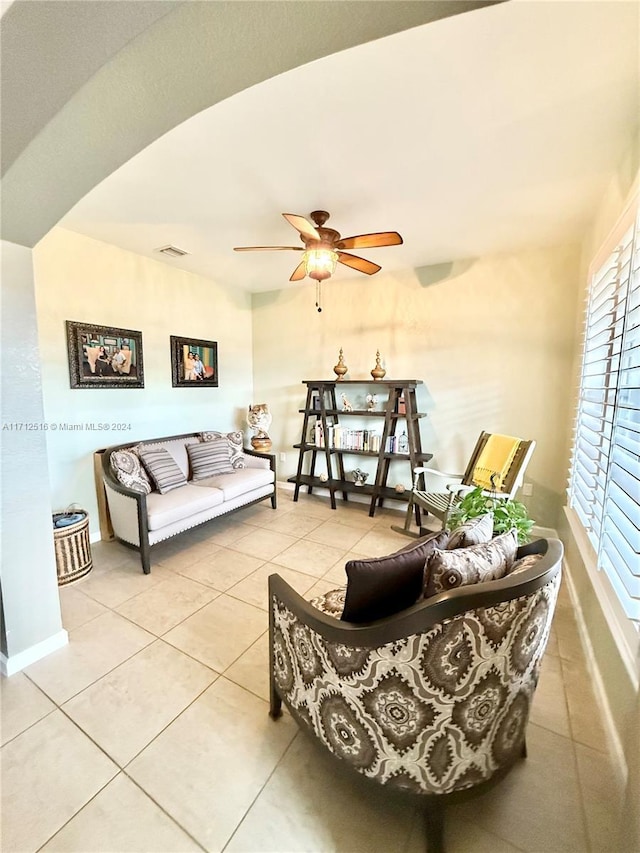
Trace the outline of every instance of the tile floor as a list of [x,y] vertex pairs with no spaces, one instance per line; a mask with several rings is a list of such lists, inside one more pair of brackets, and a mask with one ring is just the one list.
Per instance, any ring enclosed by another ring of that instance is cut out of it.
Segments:
[[[416,853],[425,849],[421,815],[407,802],[390,802],[386,793],[343,774],[301,734],[287,714],[275,724],[267,715],[267,576],[278,571],[299,593],[311,596],[344,583],[344,562],[355,555],[378,556],[395,550],[407,541],[389,528],[398,515],[384,510],[371,520],[364,505],[341,505],[333,512],[324,498],[304,496],[297,503],[283,490],[275,513],[267,504],[250,507],[225,520],[214,521],[153,550],[152,574],[144,577],[136,554],[113,542],[93,545],[94,571],[60,591],[64,627],[69,631],[69,645],[2,683],[2,850],[6,853],[93,851],[151,853],[200,850],[252,853],[307,851],[353,853]],[[529,756],[491,793],[449,810],[446,827],[448,853],[532,851],[614,851],[620,792],[584,661],[569,596],[563,588],[528,732]]]

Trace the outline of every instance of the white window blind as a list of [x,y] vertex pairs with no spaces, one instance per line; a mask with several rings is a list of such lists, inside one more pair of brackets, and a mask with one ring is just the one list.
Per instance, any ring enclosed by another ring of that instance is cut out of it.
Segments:
[[626,615],[640,632],[640,217],[636,217],[624,227],[611,252],[593,273],[590,284],[586,316],[580,389],[569,488],[569,501],[585,530],[597,555],[597,568],[605,572]]

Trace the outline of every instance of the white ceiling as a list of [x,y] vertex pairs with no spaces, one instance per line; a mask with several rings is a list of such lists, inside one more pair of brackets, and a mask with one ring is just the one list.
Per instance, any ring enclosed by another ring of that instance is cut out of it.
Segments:
[[[73,208],[60,224],[70,229],[254,293],[284,288],[300,257],[292,252],[233,253],[234,245],[297,245],[297,234],[279,214],[285,212],[306,215],[317,207],[331,211],[329,224],[346,236],[372,231],[399,230],[405,245],[359,252],[389,271],[580,239],[639,119],[638,2],[541,2],[518,0],[438,21],[324,58],[255,86],[200,113],[162,137],[106,179]],[[153,250],[170,243],[191,253],[183,259],[166,259]],[[340,266],[337,278],[362,275]]]

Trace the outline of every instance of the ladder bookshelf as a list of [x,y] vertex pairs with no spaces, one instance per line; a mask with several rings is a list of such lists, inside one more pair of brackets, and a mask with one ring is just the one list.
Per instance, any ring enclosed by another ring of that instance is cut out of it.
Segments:
[[[295,484],[294,501],[298,500],[300,488],[305,485],[310,495],[316,487],[328,488],[332,509],[336,509],[336,492],[347,502],[349,493],[360,493],[370,497],[369,515],[374,517],[376,506],[382,507],[385,500],[407,501],[410,491],[397,492],[387,484],[391,463],[398,460],[409,463],[411,475],[414,468],[430,460],[433,454],[422,452],[419,420],[427,415],[417,412],[416,389],[422,380],[303,380],[308,389],[304,408],[299,410],[303,417],[301,441],[293,446],[299,450],[297,473],[287,481]],[[336,397],[337,388],[346,394],[357,385],[368,393],[377,394],[383,389],[389,393],[382,409],[357,409],[346,411],[339,407]],[[371,457],[377,458],[375,481],[369,484],[359,485],[345,477],[344,455]],[[352,417],[371,419],[382,430],[348,430],[346,425]],[[327,475],[326,482],[316,475],[316,463],[319,455],[324,457]],[[405,423],[406,447],[398,447],[400,437],[397,431],[398,423]],[[314,432],[314,441],[310,440],[311,427]],[[372,440],[373,435],[379,436],[378,440]],[[308,473],[303,473],[308,462]]]

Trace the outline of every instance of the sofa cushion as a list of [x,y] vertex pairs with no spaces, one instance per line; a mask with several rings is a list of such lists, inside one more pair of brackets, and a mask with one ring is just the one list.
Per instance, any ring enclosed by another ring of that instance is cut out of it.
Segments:
[[449,540],[447,544],[447,550],[452,550],[463,547],[486,543],[492,540],[493,532],[493,526],[494,522],[492,513],[488,513],[484,515],[469,519],[458,526],[451,532]]
[[140,446],[139,455],[149,475],[156,485],[160,493],[163,494],[186,485],[187,481],[185,476],[169,452],[164,448],[158,448],[152,449],[147,446]]
[[149,494],[152,489],[151,482],[136,452],[132,449],[126,450],[117,450],[112,452],[110,458],[110,465],[112,470],[120,483],[133,490],[145,494]]
[[159,492],[152,492],[147,498],[147,509],[149,530],[157,530],[167,525],[187,519],[198,513],[222,504],[224,500],[221,490],[210,488],[206,489],[192,484],[188,484],[180,488],[161,495]]
[[231,500],[258,488],[272,484],[274,480],[274,473],[271,469],[253,468],[235,469],[232,473],[218,475],[196,482],[197,486],[213,487],[221,490],[225,501]]
[[225,438],[219,438],[208,442],[188,445],[187,450],[190,462],[193,480],[202,480],[218,474],[230,473],[234,471],[231,461],[230,445]]
[[242,431],[236,431],[225,433],[214,431],[208,431],[200,433],[200,438],[202,442],[209,442],[221,438],[225,438],[229,444],[232,467],[236,469],[245,468],[245,459],[243,449],[243,435]]
[[494,538],[491,542],[448,551],[435,550],[428,560],[426,564],[424,598],[462,586],[501,578],[506,575],[514,562],[517,549],[517,532],[512,530]]
[[445,548],[448,537],[447,531],[438,531],[408,545],[388,557],[347,561],[345,568],[348,580],[344,610],[341,617],[344,621],[357,622],[368,622],[391,615],[414,604],[422,592],[425,562],[435,548]]

